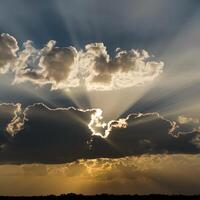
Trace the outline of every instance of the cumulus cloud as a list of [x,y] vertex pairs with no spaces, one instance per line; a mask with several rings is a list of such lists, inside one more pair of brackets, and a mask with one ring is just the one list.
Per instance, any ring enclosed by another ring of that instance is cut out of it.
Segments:
[[[31,81],[33,81],[42,80],[43,75],[39,73],[38,64],[39,59],[41,56],[41,51],[33,47],[33,42],[31,41],[26,41],[23,45],[24,49],[18,52],[18,56],[16,60],[15,61],[13,70],[15,73],[15,78],[13,82],[14,84],[24,82],[28,80]],[[37,84],[41,83],[38,81]]]
[[[18,58],[15,63],[15,68],[14,70],[16,74],[14,83],[19,83],[29,81],[37,85],[51,84],[52,89],[60,89],[68,87],[67,84],[68,77],[74,63],[76,56],[76,49],[72,47],[65,47],[61,48],[55,46],[56,42],[52,40],[47,43],[45,47],[39,50],[39,49],[34,48],[33,43],[34,42],[28,41],[23,44],[24,49],[18,53]],[[74,84],[74,82],[73,82],[69,84]]]
[[86,81],[86,85],[89,90],[106,90],[119,89],[136,86],[137,85],[142,84],[147,81],[150,81],[157,77],[162,72],[163,68],[163,62],[147,61],[150,57],[147,51],[140,51],[132,49],[133,50],[128,51],[117,48],[115,57],[113,58],[110,57],[103,43],[93,43],[85,46],[85,51],[82,51],[80,57],[80,69],[84,72]]
[[[86,89],[90,91],[92,90],[105,91],[121,89],[142,84],[153,80],[161,74],[164,66],[163,62],[152,61],[152,59],[145,50],[140,51],[132,49],[127,51],[127,50],[116,49],[116,54],[113,58],[109,55],[105,46],[103,43],[92,43],[85,46],[85,48],[78,51],[75,47],[57,47],[55,41],[51,40],[41,49],[36,49],[31,41],[24,42],[24,49],[19,51],[13,65],[15,67],[12,69],[15,73],[15,78],[14,83],[18,83],[28,81],[40,86],[50,84],[52,89],[61,89],[67,91],[75,87],[80,87],[83,83]],[[11,63],[17,49],[17,44],[11,46],[12,57],[5,56],[8,54],[2,56],[3,63]],[[1,48],[6,50],[7,46],[5,45]],[[11,38],[16,42],[16,41],[13,37],[9,36]]]
[[103,116],[99,109],[90,109],[84,110],[72,108],[50,108],[40,102],[27,107],[17,115],[13,112],[7,123],[13,125],[14,129],[19,131],[14,137],[7,137],[10,135],[4,133],[0,138],[0,143],[7,146],[0,153],[0,163],[61,163],[74,161],[78,159],[97,158],[105,157],[112,158],[122,157],[131,155],[154,154],[158,154],[191,153],[195,154],[199,152],[199,148],[193,140],[199,135],[196,131],[189,134],[176,134],[177,128],[176,123],[164,118],[157,113],[148,113],[144,114],[140,113],[131,114],[124,118],[113,120],[107,123],[103,121]]
[[76,49],[73,47],[62,47],[64,48],[55,47],[55,42],[51,41],[47,44],[47,47],[49,47],[45,52],[40,59],[39,67],[40,65],[41,67],[41,73],[44,74],[44,78],[50,81],[51,82],[54,89],[67,87],[64,85],[67,84],[68,77],[74,66],[73,65],[75,61],[76,55]]
[[8,71],[9,67],[12,67],[14,61],[16,57],[16,53],[18,49],[18,45],[16,40],[15,38],[8,34],[3,33],[3,34],[0,35],[0,74],[2,74]]

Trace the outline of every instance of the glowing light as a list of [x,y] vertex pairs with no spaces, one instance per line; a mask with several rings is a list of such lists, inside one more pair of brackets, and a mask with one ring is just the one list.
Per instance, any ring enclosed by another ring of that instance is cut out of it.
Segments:
[[113,126],[115,128],[126,128],[127,126],[127,124],[126,120],[128,119],[121,118],[123,119],[116,120],[112,120],[107,123],[103,121],[103,117],[102,115],[103,111],[100,109],[96,109],[96,111],[95,113],[91,115],[91,120],[89,124],[88,123],[88,127],[91,131],[93,136],[94,135],[99,136],[103,138],[107,138],[112,130]]

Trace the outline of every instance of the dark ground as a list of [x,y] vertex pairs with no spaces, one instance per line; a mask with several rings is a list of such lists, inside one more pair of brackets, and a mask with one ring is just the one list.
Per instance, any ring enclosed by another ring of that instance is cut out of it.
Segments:
[[46,196],[42,196],[24,197],[18,197],[20,196],[14,197],[4,196],[0,196],[0,200],[13,199],[19,200],[28,199],[45,199],[43,200],[49,199],[53,199],[51,200],[58,199],[70,199],[68,200],[75,199],[124,199],[143,200],[162,200],[175,199],[173,200],[182,199],[191,199],[200,200],[200,195],[195,195],[191,196],[187,195],[188,196],[182,195],[143,195],[109,195],[105,194],[90,196],[85,195],[69,194],[63,194],[59,196],[52,195]]

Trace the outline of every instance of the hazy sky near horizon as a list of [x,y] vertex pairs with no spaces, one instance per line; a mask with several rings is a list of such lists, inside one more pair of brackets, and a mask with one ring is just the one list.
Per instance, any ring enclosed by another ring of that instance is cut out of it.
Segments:
[[199,169],[200,137],[200,89],[199,85],[200,81],[199,55],[200,51],[200,2],[196,0],[70,0],[45,0],[41,1],[29,0],[1,0],[0,5],[0,187],[0,195],[27,195],[56,194],[73,192],[86,194],[107,193],[145,194],[152,193],[172,193],[194,194],[199,193],[200,181]]

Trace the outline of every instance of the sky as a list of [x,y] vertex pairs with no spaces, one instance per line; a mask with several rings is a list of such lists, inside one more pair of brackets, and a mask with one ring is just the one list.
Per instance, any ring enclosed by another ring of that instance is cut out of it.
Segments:
[[200,117],[199,112],[200,86],[199,60],[200,44],[200,2],[196,0],[88,0],[46,0],[40,1],[28,0],[1,0],[0,5],[0,177],[0,195],[39,195],[69,193],[97,194],[101,193],[124,194],[148,194],[152,193],[171,194],[199,194],[200,180],[199,170],[200,162]]

